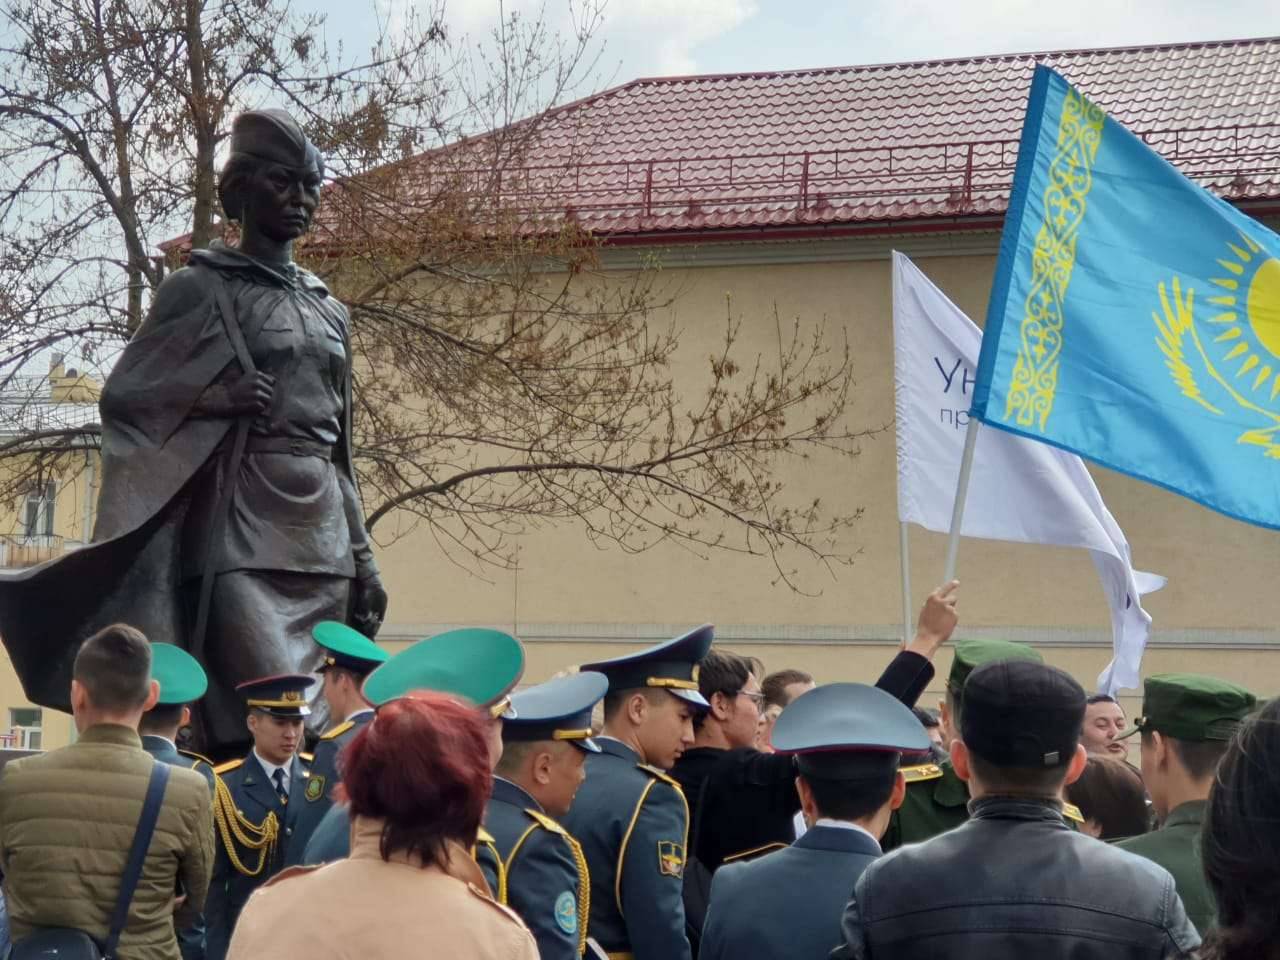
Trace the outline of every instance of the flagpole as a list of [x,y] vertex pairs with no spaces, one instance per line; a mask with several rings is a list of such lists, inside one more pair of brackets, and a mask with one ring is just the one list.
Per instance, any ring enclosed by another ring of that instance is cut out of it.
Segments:
[[964,510],[972,467],[979,423],[978,419],[970,415],[966,434],[953,510],[943,583],[948,583],[955,578],[958,548],[963,519]]
[[913,638],[912,625],[912,607],[911,602],[908,523],[900,520],[900,546],[901,584],[903,623],[903,633],[902,638],[904,646],[910,643]]

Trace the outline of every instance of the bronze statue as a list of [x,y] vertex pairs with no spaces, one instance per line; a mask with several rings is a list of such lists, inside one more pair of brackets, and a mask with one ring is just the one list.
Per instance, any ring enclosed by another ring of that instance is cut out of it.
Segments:
[[[240,243],[192,252],[189,265],[165,278],[143,323],[105,383],[102,398],[102,483],[93,544],[48,564],[0,578],[0,632],[28,695],[36,703],[66,709],[71,661],[79,642],[104,623],[121,620],[141,628],[151,639],[184,645],[205,665],[211,684],[199,715],[205,749],[219,754],[247,739],[236,683],[277,673],[310,672],[320,663],[309,629],[321,619],[345,620],[372,638],[388,604],[368,542],[351,460],[351,354],[347,312],[317,277],[292,263],[292,243],[309,228],[320,197],[324,161],[291,117],[280,110],[245,112],[233,124],[231,152],[217,185],[226,214],[240,223]],[[318,709],[313,720],[322,726],[326,711]]]

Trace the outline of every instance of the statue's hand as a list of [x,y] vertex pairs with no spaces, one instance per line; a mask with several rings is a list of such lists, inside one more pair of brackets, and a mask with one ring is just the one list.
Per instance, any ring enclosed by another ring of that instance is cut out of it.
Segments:
[[352,618],[354,627],[371,639],[375,637],[382,624],[388,605],[388,596],[378,575],[374,574],[355,582],[355,607]]
[[275,384],[275,378],[263,372],[253,372],[245,375],[229,388],[228,395],[234,415],[251,414],[262,414],[266,412],[272,401]]

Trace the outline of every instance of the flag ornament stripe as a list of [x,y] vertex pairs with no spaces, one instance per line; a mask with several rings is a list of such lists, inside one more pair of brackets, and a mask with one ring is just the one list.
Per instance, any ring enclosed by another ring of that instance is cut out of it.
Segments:
[[1063,337],[1063,305],[1075,262],[1078,233],[1086,211],[1087,197],[1093,185],[1092,168],[1100,145],[1105,116],[1102,110],[1068,86],[1060,114],[1056,150],[1048,169],[1048,182],[1043,195],[1043,217],[1031,258],[1031,285],[1025,301],[1020,334],[1020,344],[1007,395],[1005,420],[1014,419],[1019,426],[1044,429],[1054,402]]

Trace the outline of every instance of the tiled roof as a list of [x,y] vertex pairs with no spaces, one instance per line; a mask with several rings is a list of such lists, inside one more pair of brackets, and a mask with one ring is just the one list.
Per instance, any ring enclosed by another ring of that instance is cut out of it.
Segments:
[[1020,55],[771,73],[640,79],[562,108],[545,118],[525,168],[501,171],[507,200],[531,213],[572,216],[597,233],[617,236],[999,215],[1005,208],[1033,66],[1045,62],[1202,183],[1235,201],[1280,198],[1280,38]]

